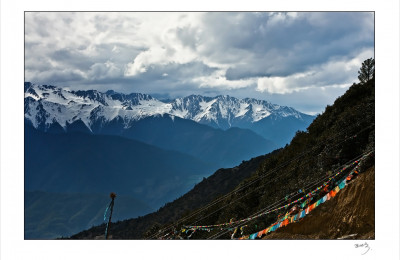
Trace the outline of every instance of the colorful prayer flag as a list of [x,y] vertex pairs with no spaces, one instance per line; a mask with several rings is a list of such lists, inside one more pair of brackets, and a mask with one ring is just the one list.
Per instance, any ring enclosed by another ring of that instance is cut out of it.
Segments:
[[330,200],[331,198],[330,193],[327,193],[326,196],[327,197],[326,200]]
[[256,238],[258,233],[253,233],[255,234],[251,234],[249,238],[250,239],[255,239]]

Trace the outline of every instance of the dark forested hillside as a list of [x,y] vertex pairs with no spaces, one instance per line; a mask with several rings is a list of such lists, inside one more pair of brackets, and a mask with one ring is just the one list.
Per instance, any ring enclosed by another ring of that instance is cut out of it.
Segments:
[[[134,234],[136,229],[143,230],[147,228],[147,232],[143,234],[141,238],[159,238],[169,234],[174,227],[179,230],[187,225],[209,225],[222,223],[245,218],[272,205],[289,194],[294,194],[300,189],[306,189],[312,183],[339,170],[345,165],[365,152],[374,150],[375,142],[375,97],[375,83],[373,79],[363,84],[353,84],[345,94],[337,99],[332,106],[327,106],[324,113],[318,116],[307,129],[307,131],[298,131],[288,146],[271,154],[260,163],[258,169],[248,178],[240,182],[234,191],[218,198],[200,210],[182,213],[175,212],[174,216],[169,218],[161,210],[155,214],[160,214],[164,220],[161,224],[168,222],[174,225],[164,225],[158,229],[156,221],[144,227],[140,225],[140,220],[136,219],[115,223],[110,231],[115,239],[126,239],[139,238]],[[266,227],[275,221],[278,215],[285,212],[276,211],[263,217],[248,222],[244,228],[245,233],[255,232]],[[208,231],[198,231],[190,238],[197,239],[215,238],[224,239],[230,238],[230,232],[220,233],[219,229]],[[93,238],[103,232],[104,228],[100,226],[78,234],[71,238]],[[371,157],[360,170],[364,171],[375,163]],[[186,200],[185,204],[190,204],[192,197],[187,194],[181,198]],[[177,216],[187,216],[179,221],[175,221]]]
[[[288,195],[306,187],[315,180],[328,175],[338,170],[343,165],[365,152],[374,149],[375,135],[374,118],[375,114],[374,81],[371,80],[365,84],[355,84],[342,96],[337,99],[333,105],[326,108],[325,112],[317,117],[305,132],[298,132],[289,145],[262,162],[256,173],[240,184],[243,188],[232,194],[227,198],[206,211],[210,213],[209,217],[204,218],[199,215],[184,224],[193,223],[200,225],[229,222],[230,219],[241,219],[249,216],[264,209]],[[283,213],[278,211],[247,223],[246,233],[254,232],[266,227],[277,219],[278,214]],[[204,232],[198,232],[191,238],[206,238],[214,235],[212,230],[209,235]],[[227,234],[216,238],[228,238]]]

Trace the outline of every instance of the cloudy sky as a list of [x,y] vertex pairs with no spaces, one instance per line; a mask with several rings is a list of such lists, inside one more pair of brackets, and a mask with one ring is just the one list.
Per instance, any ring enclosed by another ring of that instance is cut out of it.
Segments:
[[353,82],[358,82],[357,75],[362,61],[374,56],[374,14],[366,12],[324,12],[288,13],[214,12],[208,13],[192,12],[188,13],[158,12],[89,13],[85,12],[72,13],[68,12],[26,12],[25,17],[25,80],[38,84],[49,84],[76,89],[97,89],[103,91],[110,89],[125,93],[137,92],[150,94],[158,98],[172,98],[195,94],[214,96],[222,94],[240,98],[251,97],[267,100],[280,105],[288,105],[310,114],[320,113],[339,96],[343,94]]

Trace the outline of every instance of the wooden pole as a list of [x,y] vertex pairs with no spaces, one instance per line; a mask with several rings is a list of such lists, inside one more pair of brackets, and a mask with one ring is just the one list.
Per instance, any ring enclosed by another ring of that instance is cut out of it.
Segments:
[[107,226],[107,230],[105,239],[107,240],[109,235],[109,232],[108,232],[111,225],[112,214],[113,212],[114,200],[116,196],[116,194],[112,192],[110,195],[110,197],[112,200],[110,204],[110,215],[109,220]]

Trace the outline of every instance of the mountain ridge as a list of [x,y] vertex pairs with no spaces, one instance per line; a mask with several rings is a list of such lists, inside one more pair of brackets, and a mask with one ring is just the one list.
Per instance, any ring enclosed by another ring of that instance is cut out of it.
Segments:
[[[193,95],[164,102],[154,98],[150,95],[138,93],[124,94],[110,90],[103,93],[96,90],[83,90],[73,91],[50,85],[37,85],[26,81],[24,85],[25,95],[25,117],[36,128],[46,131],[50,128],[52,124],[58,123],[67,132],[68,126],[78,120],[82,121],[89,131],[96,133],[106,124],[118,121],[121,131],[131,128],[133,124],[147,117],[159,115],[166,115],[190,120],[219,129],[226,130],[232,127],[237,127],[251,130],[268,140],[275,142],[280,147],[287,143],[297,130],[305,129],[315,117],[300,112],[292,108],[273,104],[267,101],[250,98],[239,99],[226,95],[221,95],[214,97],[209,97],[198,95]],[[289,132],[277,142],[271,139],[269,129],[273,123],[281,128],[289,128]],[[289,124],[283,124],[281,119],[290,120]]]

